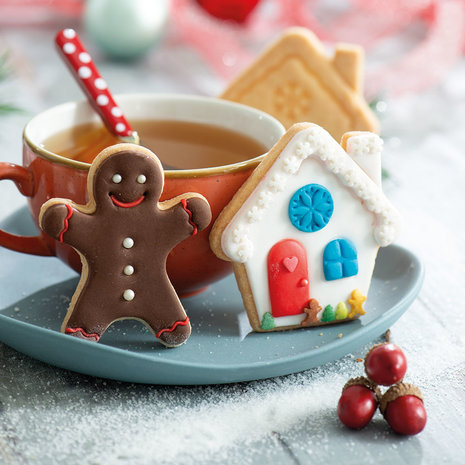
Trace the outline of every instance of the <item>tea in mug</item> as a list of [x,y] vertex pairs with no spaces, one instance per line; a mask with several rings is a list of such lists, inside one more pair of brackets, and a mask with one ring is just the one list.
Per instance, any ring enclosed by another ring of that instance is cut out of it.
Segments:
[[[140,137],[140,143],[154,152],[162,163],[165,169],[197,169],[231,164],[247,160],[265,153],[267,149],[263,144],[248,136],[234,131],[210,124],[179,121],[151,120],[140,120],[131,122],[133,129],[137,131]],[[91,163],[101,150],[108,146],[121,142],[117,137],[112,134],[101,123],[86,123],[57,133],[45,140],[43,146],[48,150],[59,155],[82,162]]]

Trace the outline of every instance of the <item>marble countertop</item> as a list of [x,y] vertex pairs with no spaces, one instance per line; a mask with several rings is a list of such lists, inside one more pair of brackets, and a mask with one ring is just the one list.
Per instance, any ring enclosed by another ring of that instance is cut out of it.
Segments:
[[[388,174],[384,187],[388,196],[401,212],[406,222],[398,243],[410,249],[421,258],[426,268],[426,279],[420,295],[407,312],[391,328],[393,342],[402,347],[409,361],[407,381],[418,385],[423,392],[428,416],[427,428],[416,437],[400,437],[391,432],[379,413],[368,427],[359,432],[348,430],[340,424],[335,411],[341,388],[349,377],[362,375],[362,366],[356,359],[363,356],[368,346],[335,362],[297,374],[262,381],[205,387],[169,387],[132,384],[93,378],[45,365],[0,343],[0,462],[8,464],[124,464],[194,463],[371,464],[457,464],[465,462],[465,346],[465,313],[462,308],[465,301],[465,254],[464,241],[465,221],[465,60],[456,65],[440,85],[424,93],[387,101],[386,110],[381,116],[385,144],[384,167]],[[0,50],[9,48],[15,77],[0,87],[0,92],[26,110],[21,114],[0,117],[0,160],[21,164],[21,129],[31,116],[44,109],[65,101],[82,98],[78,88],[68,75],[51,45],[55,31],[33,27],[25,29],[3,29],[0,33]],[[163,46],[144,60],[133,64],[113,63],[96,54],[102,72],[114,92],[169,92],[216,95],[224,86],[188,47],[172,43]],[[0,221],[26,204],[11,183],[1,183]],[[0,269],[0,294],[2,279],[9,271]]]

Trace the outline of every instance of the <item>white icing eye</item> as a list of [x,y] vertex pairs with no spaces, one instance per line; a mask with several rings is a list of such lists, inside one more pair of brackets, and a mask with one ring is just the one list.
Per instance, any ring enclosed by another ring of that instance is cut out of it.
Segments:
[[146,181],[146,176],[142,174],[137,177],[137,182],[141,184],[144,184]]
[[115,174],[114,176],[113,174],[112,181],[117,184],[122,182],[122,176],[119,174]]

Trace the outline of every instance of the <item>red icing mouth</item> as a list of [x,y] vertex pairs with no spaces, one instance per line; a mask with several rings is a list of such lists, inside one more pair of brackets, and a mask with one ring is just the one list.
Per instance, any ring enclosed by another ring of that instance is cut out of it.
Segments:
[[111,198],[114,204],[119,207],[126,208],[130,208],[139,205],[145,198],[145,194],[136,200],[132,202],[123,202],[118,200],[114,195],[110,195]]

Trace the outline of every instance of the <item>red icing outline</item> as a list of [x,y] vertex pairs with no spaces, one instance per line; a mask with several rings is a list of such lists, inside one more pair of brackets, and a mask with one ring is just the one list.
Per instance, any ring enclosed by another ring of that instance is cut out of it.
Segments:
[[145,194],[138,199],[132,202],[124,202],[120,201],[113,196],[115,195],[112,195],[110,196],[114,204],[119,207],[126,208],[130,208],[139,205],[145,198]]
[[159,331],[156,335],[156,338],[158,338],[165,332],[172,332],[179,326],[185,326],[190,323],[189,317],[185,317],[187,318],[183,321],[180,320],[175,322],[170,328],[163,329]]
[[181,203],[184,209],[189,216],[189,223],[194,229],[192,233],[192,235],[196,235],[198,233],[198,229],[196,225],[192,220],[192,213],[187,207],[187,200],[185,199],[181,199]]
[[85,337],[90,338],[95,337],[97,342],[98,342],[100,338],[100,335],[96,333],[87,333],[84,329],[77,327],[79,328],[74,328],[68,327],[65,329],[65,333],[72,334],[76,333],[77,332],[81,332]]
[[69,204],[65,204],[66,207],[68,211],[68,213],[64,220],[64,226],[59,236],[59,240],[62,244],[63,242],[63,236],[66,231],[68,231],[69,227],[69,220],[73,214],[73,210],[71,206]]

